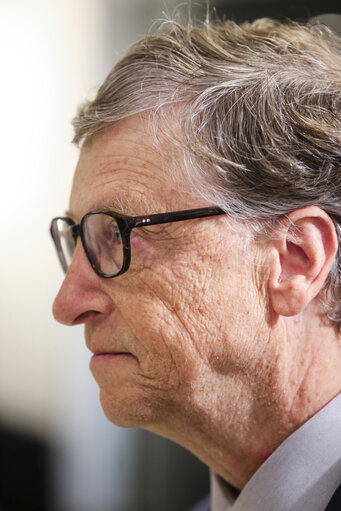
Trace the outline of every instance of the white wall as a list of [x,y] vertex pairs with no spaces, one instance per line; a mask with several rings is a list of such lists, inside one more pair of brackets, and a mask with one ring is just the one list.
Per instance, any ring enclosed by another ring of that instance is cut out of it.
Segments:
[[134,470],[135,432],[118,429],[105,419],[98,403],[98,391],[88,369],[89,356],[84,343],[81,327],[71,329],[54,323],[51,313],[51,303],[63,278],[48,232],[50,219],[67,209],[72,177],[78,151],[71,146],[72,130],[70,124],[77,105],[88,91],[100,83],[126,46],[148,31],[151,20],[162,15],[165,3],[160,0],[47,0],[0,0],[0,39],[1,65],[0,96],[1,100],[0,135],[1,144],[0,257],[1,286],[0,301],[0,420],[8,425],[25,430],[54,443],[57,447],[54,469],[56,477],[54,501],[56,509],[79,511],[100,511],[129,509],[130,483]]
[[[87,87],[100,79],[104,65],[98,58],[103,52],[104,41],[100,33],[101,17],[100,0],[93,2],[81,0],[46,2],[42,0],[25,1],[10,0],[0,2],[1,94],[1,199],[0,203],[1,241],[0,259],[1,277],[1,320],[0,397],[2,416],[7,421],[18,421],[41,434],[51,427],[51,405],[55,399],[54,376],[55,361],[66,347],[63,343],[63,336],[74,336],[53,324],[50,311],[53,295],[62,277],[56,265],[55,257],[48,233],[50,217],[66,208],[77,151],[68,143],[72,135],[70,123],[77,101]],[[95,31],[96,35],[91,42],[88,34]]]

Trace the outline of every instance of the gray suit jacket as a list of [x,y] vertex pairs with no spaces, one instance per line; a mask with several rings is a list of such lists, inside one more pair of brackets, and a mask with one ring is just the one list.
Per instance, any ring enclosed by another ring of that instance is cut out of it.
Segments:
[[210,500],[210,496],[208,496],[203,499],[204,500],[199,501],[196,505],[189,510],[190,511],[211,511]]
[[[326,507],[325,511],[341,511],[341,484],[336,490],[330,500],[327,507]],[[208,495],[207,497],[199,502],[193,507],[188,511],[211,511],[210,501],[210,497]]]
[[341,509],[341,484],[336,490],[333,495],[330,501],[329,502],[327,507],[325,511],[340,511]]

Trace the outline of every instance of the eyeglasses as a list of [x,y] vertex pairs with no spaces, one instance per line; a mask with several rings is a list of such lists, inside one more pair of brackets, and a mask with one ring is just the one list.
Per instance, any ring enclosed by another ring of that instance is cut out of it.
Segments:
[[106,278],[112,278],[122,274],[127,271],[130,265],[131,255],[130,239],[131,231],[135,228],[213,216],[224,214],[223,210],[217,207],[210,207],[135,217],[122,215],[112,212],[92,211],[84,215],[78,225],[70,217],[57,217],[52,220],[50,230],[62,268],[66,273],[71,262],[75,249],[78,236],[80,236],[84,250],[93,269],[100,276]]

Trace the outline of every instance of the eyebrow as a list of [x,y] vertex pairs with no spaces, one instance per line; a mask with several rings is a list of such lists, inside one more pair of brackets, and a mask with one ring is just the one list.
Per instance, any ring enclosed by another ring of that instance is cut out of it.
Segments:
[[[141,195],[141,196],[138,200],[126,197],[127,198],[116,197],[109,201],[105,204],[94,208],[93,211],[97,210],[105,212],[114,212],[122,215],[131,216],[139,216],[152,214],[160,211],[154,211],[149,200],[145,196]],[[71,211],[69,209],[64,213],[73,220],[76,221],[75,215],[73,215]]]
[[99,208],[101,210],[105,212],[108,211],[113,211],[118,213],[124,215],[132,216],[137,215],[138,207],[138,202],[128,198],[124,199],[120,197],[115,197],[107,203]]
[[120,214],[130,216],[136,216],[149,215],[154,213],[159,212],[159,207],[157,211],[154,204],[149,198],[142,194],[137,197],[116,197],[111,200],[107,203],[98,208],[103,211],[114,211]]

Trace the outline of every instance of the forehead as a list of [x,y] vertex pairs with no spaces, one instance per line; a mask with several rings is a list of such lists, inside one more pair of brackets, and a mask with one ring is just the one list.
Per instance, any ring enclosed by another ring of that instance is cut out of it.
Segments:
[[81,150],[79,161],[75,173],[70,202],[70,212],[78,219],[88,211],[108,207],[118,212],[131,215],[148,214],[155,212],[170,211],[178,206],[180,189],[169,176],[171,165],[175,162],[168,161],[156,148],[152,138],[148,133],[148,123],[138,116],[132,116],[108,128],[85,143]]

